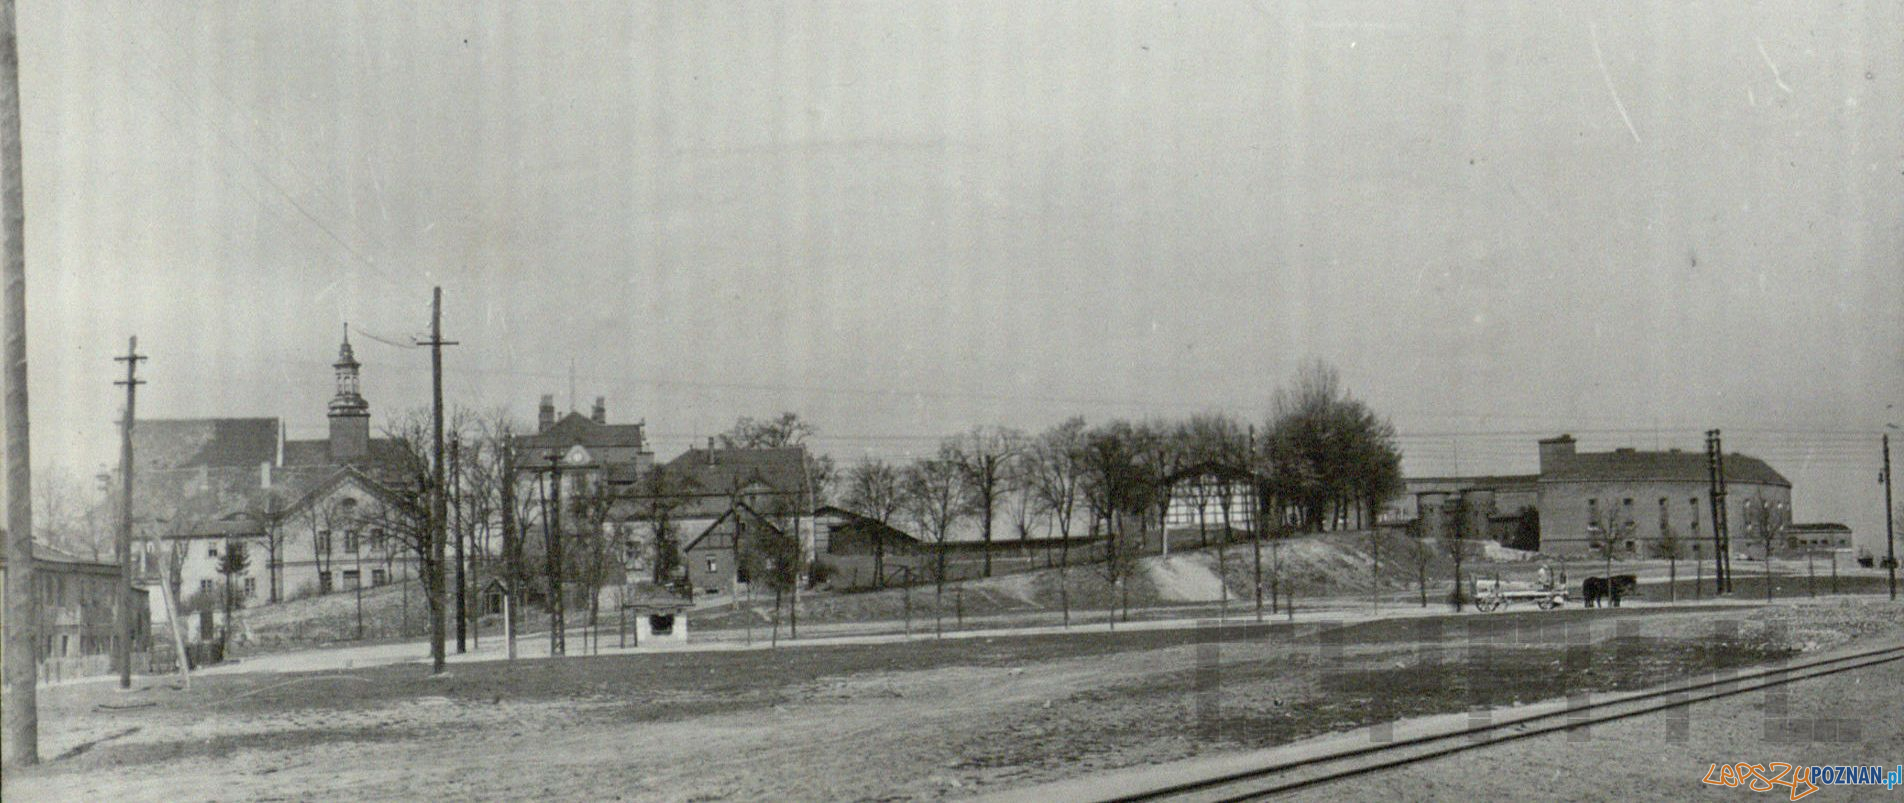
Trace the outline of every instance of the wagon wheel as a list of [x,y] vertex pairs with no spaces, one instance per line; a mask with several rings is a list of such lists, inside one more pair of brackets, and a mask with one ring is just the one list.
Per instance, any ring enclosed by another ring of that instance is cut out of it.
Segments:
[[1475,602],[1477,609],[1483,612],[1491,612],[1497,610],[1503,606],[1504,601],[1497,597],[1480,597]]
[[1551,610],[1558,607],[1559,603],[1551,596],[1544,596],[1537,600],[1537,606],[1542,610]]

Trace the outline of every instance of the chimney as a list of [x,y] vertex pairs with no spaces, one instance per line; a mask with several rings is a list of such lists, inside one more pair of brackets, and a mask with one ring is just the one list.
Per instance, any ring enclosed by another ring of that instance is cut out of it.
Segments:
[[1560,436],[1539,441],[1539,473],[1545,474],[1558,469],[1561,465],[1573,458],[1576,453],[1576,441],[1569,433]]
[[552,394],[545,394],[541,396],[538,418],[538,433],[546,431],[552,427],[555,421],[555,410]]
[[605,397],[599,396],[595,398],[591,416],[592,420],[598,424],[606,424],[606,420]]
[[707,461],[709,465],[715,465],[715,438],[711,436],[707,440]]

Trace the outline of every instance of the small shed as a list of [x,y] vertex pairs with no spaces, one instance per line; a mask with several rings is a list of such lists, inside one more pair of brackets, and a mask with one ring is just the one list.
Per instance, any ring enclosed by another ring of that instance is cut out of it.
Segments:
[[507,595],[507,587],[500,578],[492,578],[488,583],[484,585],[479,593],[480,603],[480,615],[485,616],[505,614],[505,599]]
[[672,590],[649,581],[642,581],[628,585],[623,604],[625,613],[634,620],[634,647],[649,644],[683,644],[687,642],[688,622],[684,613],[693,606],[690,599]]

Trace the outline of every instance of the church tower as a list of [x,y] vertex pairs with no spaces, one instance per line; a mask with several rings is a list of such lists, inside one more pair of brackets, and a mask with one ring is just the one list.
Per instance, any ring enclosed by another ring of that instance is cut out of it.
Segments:
[[355,360],[352,348],[348,340],[348,324],[345,324],[344,336],[335,370],[336,392],[329,404],[329,449],[332,462],[341,463],[365,456],[368,452],[369,432],[369,415],[368,404],[359,391],[359,363]]

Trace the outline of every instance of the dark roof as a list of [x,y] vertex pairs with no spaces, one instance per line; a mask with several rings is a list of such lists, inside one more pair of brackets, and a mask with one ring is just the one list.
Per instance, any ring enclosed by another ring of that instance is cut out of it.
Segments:
[[[307,466],[328,466],[341,464],[331,456],[329,439],[287,441],[284,445],[284,465],[288,467]],[[373,438],[368,441],[366,455],[346,462],[355,465],[400,465],[404,457],[402,446],[391,439]]]
[[864,530],[875,535],[882,535],[917,543],[920,539],[908,532],[881,520],[831,505],[821,507],[814,512],[815,516],[822,519],[829,518],[838,519],[838,523],[833,525],[845,529]]
[[1851,528],[1845,524],[1832,522],[1823,523],[1795,523],[1787,525],[1786,529],[1788,533],[1796,531],[1821,532],[1842,532],[1847,533],[1851,532]]
[[542,432],[517,437],[517,443],[524,448],[563,449],[576,445],[587,447],[619,447],[641,449],[645,444],[645,424],[607,424],[599,423],[578,412],[572,412]]
[[157,419],[136,421],[134,428],[134,450],[141,467],[167,469],[207,467],[245,467],[254,469],[261,463],[276,463],[280,426],[277,418],[210,418],[206,419]]
[[[1710,477],[1704,452],[1615,450],[1611,452],[1580,453],[1562,460],[1559,466],[1541,475],[1540,482],[1650,480],[1657,481],[1706,482]],[[1725,455],[1725,480],[1730,483],[1740,483],[1791,486],[1790,482],[1764,462],[1754,457],[1735,453]]]
[[1472,488],[1485,489],[1534,484],[1541,478],[1537,473],[1525,475],[1493,475],[1409,477],[1404,480],[1405,484],[1460,484]]
[[[94,560],[73,554],[37,541],[30,542],[36,564],[50,564],[80,569],[87,569],[99,572],[117,573],[118,565],[111,559]],[[0,567],[4,567],[6,562],[4,551],[0,549]]]
[[807,489],[806,465],[807,453],[804,447],[760,449],[705,449],[691,448],[665,465],[681,486],[683,494],[692,495],[724,495],[753,486],[764,486],[765,492],[777,494],[800,494]]
[[692,601],[673,590],[649,581],[638,581],[630,586],[624,598],[624,607],[644,609],[658,609],[679,610],[692,607]]

